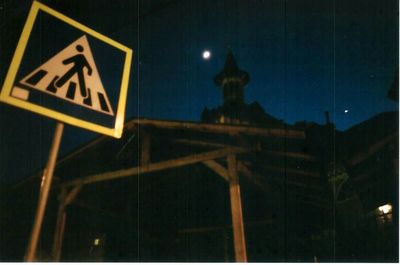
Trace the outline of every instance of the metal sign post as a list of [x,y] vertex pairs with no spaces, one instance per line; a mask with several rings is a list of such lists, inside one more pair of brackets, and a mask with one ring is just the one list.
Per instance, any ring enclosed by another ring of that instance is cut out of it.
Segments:
[[26,254],[25,261],[30,262],[35,260],[37,245],[38,242],[42,224],[46,206],[50,189],[57,157],[64,128],[64,124],[58,121],[55,131],[51,147],[47,164],[43,174],[40,191],[38,205],[30,239],[27,250]]

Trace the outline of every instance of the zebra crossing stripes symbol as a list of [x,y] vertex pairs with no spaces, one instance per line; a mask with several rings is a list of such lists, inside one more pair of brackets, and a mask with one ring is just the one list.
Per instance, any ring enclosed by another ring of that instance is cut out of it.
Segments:
[[28,100],[29,96],[29,90],[32,89],[38,90],[56,97],[108,115],[114,116],[114,112],[100,78],[86,35],[79,38],[39,67],[26,76],[18,83],[12,89],[11,95],[21,99]]

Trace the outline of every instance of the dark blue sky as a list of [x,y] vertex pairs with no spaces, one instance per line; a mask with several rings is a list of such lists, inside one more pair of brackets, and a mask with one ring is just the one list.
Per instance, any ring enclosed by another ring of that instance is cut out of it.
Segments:
[[[397,109],[397,104],[384,97],[392,81],[397,60],[397,30],[396,5],[385,1],[385,6],[379,1],[297,1],[287,1],[286,8],[283,1],[205,1],[202,6],[196,5],[179,6],[177,10],[169,9],[159,13],[155,19],[145,19],[141,25],[140,75],[141,109],[144,116],[196,120],[204,105],[212,107],[222,103],[219,91],[212,82],[212,77],[221,70],[228,45],[232,48],[240,67],[250,73],[251,81],[246,90],[247,102],[258,101],[269,113],[290,123],[301,120],[324,122],[323,111],[329,110],[338,129],[343,130],[382,111]],[[214,55],[211,61],[201,61],[201,51],[206,48],[210,49]],[[160,78],[167,82],[160,86]],[[347,114],[343,113],[345,109],[349,110]]]
[[[134,55],[126,114],[127,118],[138,116],[149,118],[198,121],[204,107],[212,108],[222,104],[221,92],[213,83],[213,78],[223,67],[228,46],[232,49],[240,68],[250,73],[251,80],[245,91],[247,103],[258,101],[268,113],[290,124],[303,120],[324,123],[324,111],[329,110],[331,118],[339,130],[344,130],[381,112],[397,110],[399,104],[387,98],[386,94],[393,80],[398,64],[398,1],[394,0],[229,0],[179,1],[174,0],[108,1],[49,0],[43,2],[53,8],[133,49]],[[0,108],[0,148],[1,160],[0,171],[1,177],[26,175],[42,165],[46,159],[55,122],[2,104]],[[7,0],[1,0],[0,5],[1,61],[0,82],[2,84],[31,3]],[[65,132],[61,152],[65,153],[97,135],[68,126]],[[213,54],[210,60],[203,60],[201,54],[206,48]]]

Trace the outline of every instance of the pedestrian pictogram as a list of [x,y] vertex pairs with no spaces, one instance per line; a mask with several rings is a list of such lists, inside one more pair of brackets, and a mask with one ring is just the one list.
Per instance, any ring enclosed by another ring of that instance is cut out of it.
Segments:
[[[82,96],[86,98],[87,96],[87,89],[85,83],[83,71],[86,66],[87,70],[87,74],[90,76],[92,72],[92,69],[88,63],[85,57],[81,54],[78,54],[66,59],[65,60],[61,62],[66,65],[69,64],[73,63],[74,65],[61,77],[57,79],[56,83],[55,83],[57,87],[61,87],[68,81],[72,78],[75,73],[78,75],[78,79],[81,93]],[[81,53],[85,50],[84,49],[80,44],[76,45],[76,50]]]
[[101,81],[86,35],[85,34],[29,74],[13,87],[12,96],[26,100],[29,98],[29,89],[35,89],[82,106],[105,114],[114,115],[114,113],[105,90]]
[[118,138],[122,136],[132,55],[131,49],[34,0],[0,93],[0,101],[71,125]]

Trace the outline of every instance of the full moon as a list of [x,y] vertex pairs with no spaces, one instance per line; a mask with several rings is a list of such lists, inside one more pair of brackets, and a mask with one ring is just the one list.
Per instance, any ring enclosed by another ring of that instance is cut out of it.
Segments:
[[206,50],[205,50],[202,55],[203,59],[207,60],[210,59],[211,55],[210,51]]

